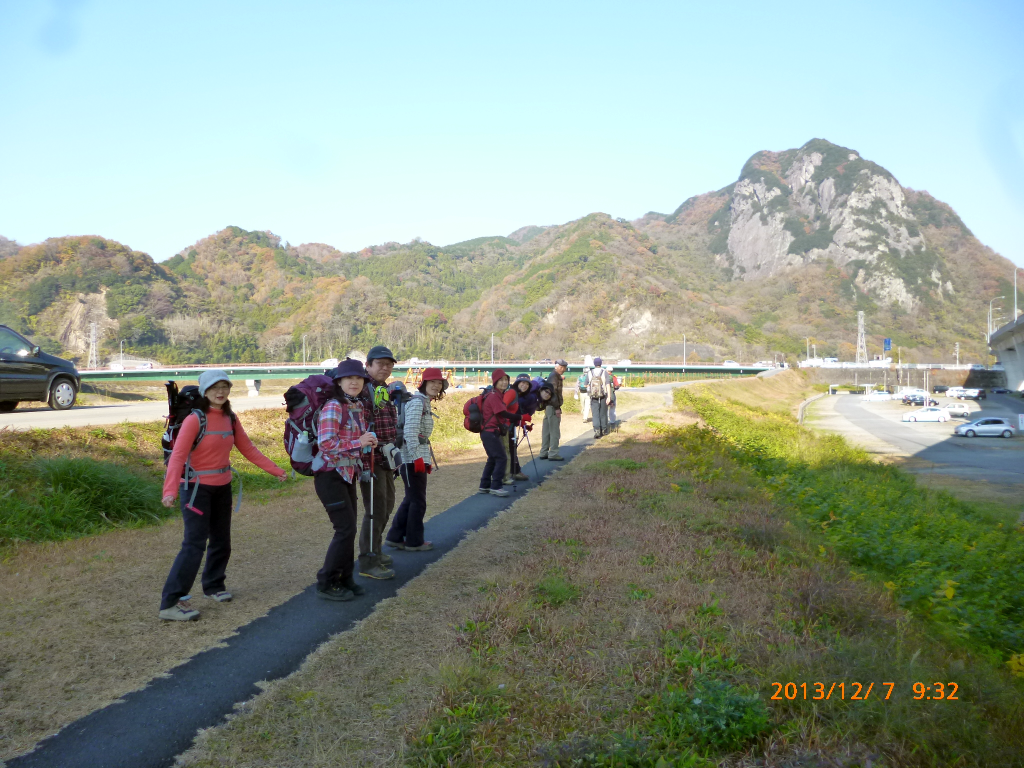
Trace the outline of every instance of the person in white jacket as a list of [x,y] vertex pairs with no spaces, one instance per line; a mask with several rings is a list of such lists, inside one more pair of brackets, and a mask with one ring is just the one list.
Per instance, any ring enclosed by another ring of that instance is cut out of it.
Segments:
[[424,540],[424,528],[423,521],[426,510],[426,495],[427,479],[433,468],[433,458],[429,440],[433,429],[433,415],[430,405],[432,400],[438,400],[443,397],[448,384],[439,368],[426,368],[423,373],[419,390],[405,405],[401,473],[405,487],[405,496],[397,511],[385,541],[385,545],[399,550],[412,551],[424,551],[432,549],[432,543]]

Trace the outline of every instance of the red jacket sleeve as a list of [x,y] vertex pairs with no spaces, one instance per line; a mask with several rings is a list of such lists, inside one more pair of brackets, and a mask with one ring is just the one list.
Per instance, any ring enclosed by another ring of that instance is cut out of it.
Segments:
[[507,423],[510,415],[506,409],[502,394],[496,391],[492,391],[484,400],[483,413],[483,421],[482,428],[486,430],[497,430],[502,423]]
[[240,421],[236,418],[233,425],[235,446],[243,456],[255,465],[267,472],[278,477],[285,477],[286,473],[271,460],[261,453],[255,446],[247,435]]
[[199,422],[195,414],[190,414],[183,421],[179,429],[171,456],[168,463],[163,486],[163,496],[176,497],[180,483],[185,464],[199,430]]

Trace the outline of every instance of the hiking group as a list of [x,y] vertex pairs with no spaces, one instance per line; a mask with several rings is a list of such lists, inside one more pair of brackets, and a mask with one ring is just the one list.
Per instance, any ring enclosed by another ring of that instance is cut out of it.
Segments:
[[[359,576],[378,579],[394,578],[393,558],[381,550],[385,546],[396,551],[427,551],[433,547],[424,537],[427,479],[437,467],[430,441],[435,417],[430,404],[443,398],[449,385],[440,368],[425,368],[417,391],[409,392],[400,380],[387,384],[397,360],[386,346],[372,347],[364,363],[349,357],[322,375],[315,375],[288,389],[284,397],[288,413],[283,440],[293,471],[313,478],[315,491],[335,531],[317,577],[316,594],[327,600],[348,601],[366,591],[354,578],[356,533],[359,529]],[[196,386],[186,386],[179,392],[173,381],[167,384],[170,411],[163,441],[166,472],[161,503],[170,509],[178,496],[184,523],[184,538],[163,588],[159,617],[169,621],[193,621],[201,615],[191,604],[190,593],[206,553],[201,582],[204,596],[221,603],[233,600],[224,583],[231,547],[232,494],[229,455],[233,445],[252,463],[284,482],[287,473],[253,446],[230,406],[231,380],[222,369],[203,371]],[[478,492],[508,497],[507,483],[527,479],[518,458],[518,445],[529,437],[537,409],[545,409],[539,459],[561,461],[559,452],[563,378],[569,363],[559,359],[547,379],[520,374],[513,384],[501,368],[492,373],[492,385],[464,405],[464,428],[479,434],[487,457]],[[398,477],[404,485],[404,497],[393,518]],[[361,524],[357,524],[360,497],[363,511]]]

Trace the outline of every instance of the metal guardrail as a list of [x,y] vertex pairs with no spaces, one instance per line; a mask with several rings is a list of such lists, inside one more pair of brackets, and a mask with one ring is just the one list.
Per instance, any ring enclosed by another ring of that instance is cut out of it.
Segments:
[[[169,379],[196,379],[201,371],[216,368],[239,380],[298,379],[326,371],[323,365],[271,364],[208,366],[189,365],[137,370],[79,370],[82,382],[101,381],[163,381]],[[678,374],[682,378],[712,378],[753,375],[768,369],[760,366],[683,365],[634,364],[627,366],[612,366],[616,375],[624,377],[649,377],[664,374]],[[488,378],[493,370],[500,367],[513,378],[521,373],[536,375],[547,374],[553,369],[552,364],[531,362],[496,362],[492,364],[448,362],[442,366],[446,369],[453,369],[458,377]],[[410,368],[416,369],[422,366],[394,366],[393,378],[404,378]],[[579,375],[583,368],[582,364],[571,364],[565,374],[566,378]]]

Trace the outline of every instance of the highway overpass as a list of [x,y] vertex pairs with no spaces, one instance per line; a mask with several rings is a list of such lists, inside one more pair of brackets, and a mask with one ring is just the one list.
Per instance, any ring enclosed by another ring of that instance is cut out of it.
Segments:
[[996,330],[989,338],[989,345],[992,352],[1004,367],[1008,388],[1019,391],[1024,389],[1024,315],[1020,315],[1015,322],[1009,323]]
[[[130,370],[82,370],[80,374],[83,382],[136,381],[195,380],[203,370],[214,368],[223,369],[235,380],[300,379],[326,370],[321,365],[275,364],[247,364],[238,365],[185,366]],[[715,365],[668,365],[637,363],[627,366],[613,365],[615,374],[621,377],[639,377],[652,382],[672,380],[705,379],[751,376],[766,370],[764,366],[742,365],[733,366]],[[453,371],[457,379],[470,382],[485,381],[489,383],[491,371],[500,366],[513,378],[524,371],[532,376],[547,375],[553,368],[552,364],[539,364],[535,362],[510,361],[487,364],[463,362],[446,363],[441,367]],[[567,379],[577,377],[582,370],[582,364],[572,364],[565,375]],[[409,371],[409,366],[395,366],[393,378],[404,379]]]

